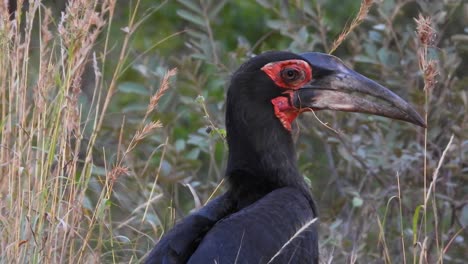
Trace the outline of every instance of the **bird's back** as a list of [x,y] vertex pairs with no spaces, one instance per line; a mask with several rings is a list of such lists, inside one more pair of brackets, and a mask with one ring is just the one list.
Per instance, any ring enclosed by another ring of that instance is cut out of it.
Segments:
[[251,205],[217,222],[205,236],[187,263],[194,264],[213,263],[318,263],[318,253],[317,230],[315,222],[315,216],[307,198],[303,193],[294,188],[287,187],[275,190]]
[[223,194],[210,202],[202,208],[186,217],[167,233],[164,236],[150,253],[145,262],[147,264],[174,264],[185,263],[196,249],[199,243],[205,235],[216,223],[218,221],[230,213],[230,208],[231,200],[227,194]]

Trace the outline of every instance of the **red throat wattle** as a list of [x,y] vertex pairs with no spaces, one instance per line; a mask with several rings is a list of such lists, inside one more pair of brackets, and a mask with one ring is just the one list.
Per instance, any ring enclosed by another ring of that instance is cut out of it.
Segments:
[[300,110],[293,107],[290,103],[289,98],[283,96],[279,96],[271,100],[272,103],[274,107],[274,112],[276,116],[280,121],[285,128],[289,131],[291,131],[292,122],[295,120],[300,113]]

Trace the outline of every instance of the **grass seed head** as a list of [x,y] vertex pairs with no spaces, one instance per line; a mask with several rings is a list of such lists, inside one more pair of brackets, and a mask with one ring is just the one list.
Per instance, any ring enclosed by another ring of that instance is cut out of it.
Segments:
[[417,31],[418,37],[420,41],[423,45],[429,46],[433,45],[434,39],[435,41],[435,36],[436,36],[434,28],[432,26],[432,22],[430,17],[425,17],[420,14],[417,20],[416,18],[415,20],[417,24]]

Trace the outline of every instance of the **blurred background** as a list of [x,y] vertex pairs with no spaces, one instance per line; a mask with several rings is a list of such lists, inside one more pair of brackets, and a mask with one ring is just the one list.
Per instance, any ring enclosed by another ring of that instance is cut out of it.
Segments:
[[[158,240],[175,222],[227,188],[222,182],[227,156],[224,125],[224,99],[230,75],[245,61],[256,54],[270,50],[287,50],[298,53],[307,51],[330,52],[335,40],[358,14],[362,2],[336,0],[294,1],[277,0],[265,1],[181,0],[173,1],[117,0],[113,11],[103,12],[100,4],[87,7],[102,13],[105,24],[85,59],[76,104],[80,114],[80,144],[69,143],[76,151],[76,169],[66,177],[88,176],[79,189],[83,193],[75,200],[76,212],[81,217],[76,226],[76,235],[67,237],[69,242],[56,245],[47,258],[36,248],[47,245],[24,232],[3,240],[4,248],[21,240],[26,242],[16,252],[26,259],[32,254],[37,260],[118,263],[139,262]],[[386,86],[411,103],[427,120],[427,130],[405,123],[380,117],[349,113],[317,112],[317,117],[336,131],[326,128],[312,113],[303,114],[294,125],[300,168],[308,182],[319,208],[321,261],[327,263],[466,263],[468,242],[468,57],[468,2],[461,0],[377,0],[371,5],[369,12],[333,53],[355,70]],[[41,1],[35,20],[42,21],[47,7],[51,12],[49,27],[55,40],[55,51],[70,54],[73,46],[65,45],[58,25],[67,11],[67,1]],[[436,82],[428,87],[419,54],[424,50],[418,35],[416,19],[421,15],[430,19],[433,31],[426,50],[427,58],[437,62]],[[36,80],[40,70],[43,38],[31,37],[29,79]],[[105,92],[114,88],[99,129],[92,125],[95,120],[82,118],[105,105]],[[169,85],[153,110],[148,113],[149,99],[163,87],[164,76],[175,67],[178,73],[169,79]],[[159,120],[162,125],[135,141],[135,135],[143,131],[144,125]],[[5,191],[2,216],[13,217],[13,209],[5,204],[16,196]],[[435,175],[437,175],[428,202],[424,198]],[[2,255],[5,261],[15,255],[5,249]],[[60,199],[67,200],[70,191],[65,188]],[[82,251],[62,250],[73,244]],[[39,22],[30,30],[39,36]],[[25,13],[31,5],[25,3],[23,9]],[[51,231],[43,230],[37,236]],[[35,89],[32,84],[26,89]]]

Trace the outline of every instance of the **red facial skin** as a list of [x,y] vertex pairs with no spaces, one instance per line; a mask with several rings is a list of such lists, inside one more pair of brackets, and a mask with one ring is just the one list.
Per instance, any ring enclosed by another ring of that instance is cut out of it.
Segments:
[[299,114],[300,112],[301,111],[290,104],[290,100],[288,97],[280,96],[271,100],[272,103],[274,107],[274,111],[276,116],[281,122],[284,127],[289,131],[291,131],[291,125],[292,123]]
[[[278,87],[285,89],[284,96],[280,96],[273,99],[271,101],[274,107],[274,111],[276,116],[281,122],[284,127],[289,131],[291,131],[291,124],[295,119],[303,110],[294,107],[291,102],[291,97],[294,91],[297,90],[312,80],[312,70],[309,64],[302,60],[287,60],[285,61],[281,61],[269,63],[260,69],[265,72],[275,83]],[[292,72],[296,74],[293,77],[287,74]]]

